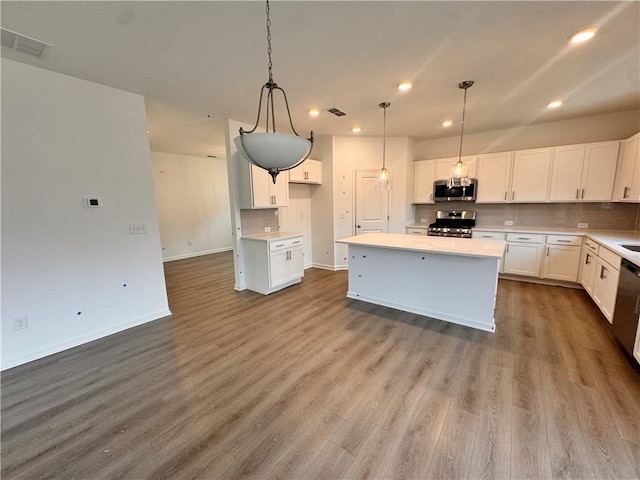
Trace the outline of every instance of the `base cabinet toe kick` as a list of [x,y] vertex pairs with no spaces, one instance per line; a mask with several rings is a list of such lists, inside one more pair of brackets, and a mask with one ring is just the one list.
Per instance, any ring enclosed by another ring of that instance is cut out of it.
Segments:
[[494,315],[500,259],[504,250],[505,242],[463,239],[464,244],[459,243],[460,239],[437,237],[417,238],[413,235],[391,234],[375,234],[359,235],[338,241],[349,245],[349,264],[347,297],[426,316],[494,333],[496,327]]

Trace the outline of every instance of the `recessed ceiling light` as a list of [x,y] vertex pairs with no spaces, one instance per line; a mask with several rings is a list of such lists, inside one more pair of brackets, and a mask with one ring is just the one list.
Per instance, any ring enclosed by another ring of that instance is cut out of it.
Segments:
[[581,43],[586,41],[594,37],[598,28],[592,27],[585,29],[576,32],[569,37],[569,41],[572,43]]
[[308,110],[308,114],[311,116],[318,116],[320,112],[320,110],[316,108],[313,108]]
[[554,101],[552,101],[552,102],[548,104],[548,108],[556,108],[560,107],[563,103],[562,101],[558,100]]
[[452,121],[448,120],[446,122],[445,120],[442,124],[443,127],[448,127],[452,125],[453,123]]
[[352,130],[353,133],[360,133],[362,130],[362,128],[360,127],[353,127]]
[[409,82],[403,82],[398,84],[398,89],[402,91],[406,91],[411,89],[412,88],[412,84]]

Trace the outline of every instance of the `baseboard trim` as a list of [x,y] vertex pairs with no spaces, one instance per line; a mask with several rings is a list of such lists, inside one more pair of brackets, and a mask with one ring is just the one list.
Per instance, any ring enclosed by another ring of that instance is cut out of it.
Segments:
[[162,311],[117,324],[104,329],[68,339],[65,341],[36,350],[20,356],[2,360],[2,365],[0,369],[2,371],[46,357],[108,336],[153,321],[171,316],[172,312],[168,309]]
[[163,262],[169,262],[183,259],[196,257],[211,254],[224,252],[233,250],[233,247],[226,247],[222,248],[204,251],[175,256],[163,258]]

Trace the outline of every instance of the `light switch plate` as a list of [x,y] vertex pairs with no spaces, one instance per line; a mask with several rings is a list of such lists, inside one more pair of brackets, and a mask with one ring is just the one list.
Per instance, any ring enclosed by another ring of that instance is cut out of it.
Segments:
[[505,220],[504,223],[505,226],[513,226],[513,221],[509,220]]
[[577,228],[585,229],[588,228],[588,223],[578,223],[577,226]]

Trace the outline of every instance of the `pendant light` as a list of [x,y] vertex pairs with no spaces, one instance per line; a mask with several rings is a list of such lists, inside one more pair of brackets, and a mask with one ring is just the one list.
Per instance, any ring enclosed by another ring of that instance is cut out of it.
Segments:
[[382,167],[379,173],[378,178],[378,184],[380,188],[389,189],[390,187],[390,173],[386,167],[386,109],[390,106],[390,102],[383,102],[379,104],[379,107],[383,109],[383,142],[382,163]]
[[[287,98],[285,91],[274,82],[272,71],[272,58],[270,8],[269,0],[266,0],[266,17],[268,68],[268,80],[261,88],[256,122],[252,130],[239,129],[239,136],[234,139],[235,145],[244,158],[253,164],[267,171],[271,176],[275,185],[278,173],[295,167],[307,159],[311,152],[313,144],[313,131],[309,138],[301,137],[296,131],[293,125]],[[281,91],[293,134],[276,132],[274,104],[274,91]],[[263,99],[266,89],[266,113],[265,132],[255,132],[259,124]]]
[[464,128],[466,108],[467,91],[474,83],[474,81],[464,81],[458,84],[458,88],[464,89],[464,96],[462,117],[461,132],[458,161],[454,165],[453,171],[447,182],[448,187],[450,188],[456,185],[465,187],[470,185],[470,181],[468,176],[467,169],[462,160],[462,145],[464,132]]

